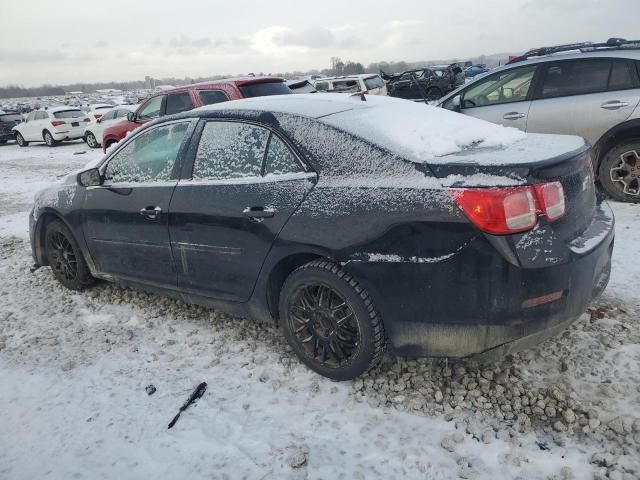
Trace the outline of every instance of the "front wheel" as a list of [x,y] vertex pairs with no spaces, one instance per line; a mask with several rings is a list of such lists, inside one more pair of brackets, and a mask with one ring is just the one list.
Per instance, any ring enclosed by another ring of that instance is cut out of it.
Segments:
[[20,133],[17,133],[16,136],[16,140],[17,144],[21,147],[27,147],[29,144],[29,142],[25,141],[23,137]]
[[640,203],[640,139],[636,139],[612,148],[604,157],[600,165],[598,176],[601,185],[605,192],[614,199],[624,202]]
[[47,130],[46,129],[43,133],[43,138],[47,146],[52,147],[56,146],[58,143],[53,137],[51,133]]
[[361,375],[378,364],[384,352],[385,340],[383,322],[368,294],[352,277],[337,265],[325,260],[317,260],[298,268],[286,280],[281,291],[279,306],[281,327],[286,339],[303,363],[317,373],[335,380],[349,380]]
[[85,138],[87,145],[91,148],[97,148],[100,146],[95,136],[92,132],[88,132]]
[[60,220],[55,220],[47,226],[45,237],[45,245],[47,260],[53,272],[56,279],[64,286],[72,290],[82,290],[93,283],[94,280],[90,273],[80,249],[69,229]]

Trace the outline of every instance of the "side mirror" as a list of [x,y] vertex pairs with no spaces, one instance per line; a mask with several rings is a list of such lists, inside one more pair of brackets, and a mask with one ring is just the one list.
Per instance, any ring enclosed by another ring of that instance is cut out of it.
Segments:
[[98,186],[102,185],[103,180],[98,168],[93,168],[80,172],[77,176],[77,182],[80,186],[87,187],[94,186]]
[[127,120],[131,122],[136,122],[136,116],[134,112],[128,112],[127,115]]

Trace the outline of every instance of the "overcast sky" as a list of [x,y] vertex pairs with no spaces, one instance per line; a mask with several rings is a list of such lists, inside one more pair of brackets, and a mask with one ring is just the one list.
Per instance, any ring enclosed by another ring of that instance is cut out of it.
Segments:
[[148,75],[159,78],[259,72],[277,72],[329,67],[330,56],[366,63],[384,60],[414,61],[522,51],[535,46],[585,40],[601,41],[611,36],[639,38],[640,0],[379,0],[359,1],[251,0],[233,1],[203,0],[111,0],[98,2],[91,0],[22,0],[18,1],[0,0],[0,86],[11,84],[30,86],[88,81],[136,80]]

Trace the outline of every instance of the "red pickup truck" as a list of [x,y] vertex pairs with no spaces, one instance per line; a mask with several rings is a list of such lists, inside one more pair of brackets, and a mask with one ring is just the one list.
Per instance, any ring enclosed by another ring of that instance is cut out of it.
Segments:
[[206,105],[245,98],[273,95],[290,94],[291,92],[281,77],[241,77],[194,84],[161,91],[155,93],[144,101],[135,112],[131,112],[126,119],[106,129],[103,134],[102,144],[105,151],[113,144],[123,139],[129,132],[158,117],[186,111]]

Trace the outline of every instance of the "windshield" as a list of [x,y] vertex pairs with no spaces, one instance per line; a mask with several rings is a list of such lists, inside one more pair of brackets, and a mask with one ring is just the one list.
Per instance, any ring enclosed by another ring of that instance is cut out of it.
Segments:
[[291,94],[291,92],[284,82],[276,81],[278,82],[267,82],[247,84],[239,87],[244,97],[247,98],[263,96],[279,95],[286,94]]
[[62,119],[77,118],[81,117],[85,115],[81,110],[77,109],[78,110],[68,110],[60,111],[53,113],[54,117],[57,119]]

